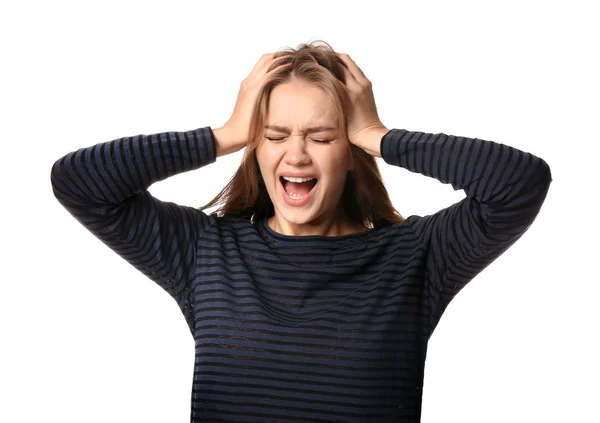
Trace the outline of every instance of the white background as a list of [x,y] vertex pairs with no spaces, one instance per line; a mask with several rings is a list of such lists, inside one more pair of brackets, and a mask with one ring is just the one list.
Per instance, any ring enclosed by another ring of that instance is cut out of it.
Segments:
[[[598,296],[598,172],[599,112],[598,17],[590,2],[474,2],[306,1],[293,2],[258,1],[246,2],[139,1],[87,2],[48,1],[3,3],[0,10],[0,33],[2,40],[0,181],[2,192],[0,331],[0,422],[189,422],[195,343],[173,298],[86,231],[54,198],[50,184],[50,168],[58,158],[76,149],[125,136],[220,126],[231,116],[240,84],[262,54],[317,39],[328,41],[336,51],[350,54],[373,84],[379,115],[386,127],[473,137],[505,143],[543,158],[551,167],[553,182],[540,214],[527,233],[453,299],[430,340],[425,371],[422,422],[599,422],[600,414],[594,404],[599,399]],[[464,198],[466,194],[436,180],[378,161],[393,203],[403,216],[431,214]],[[178,175],[150,186],[151,193],[161,199],[196,207],[206,204],[224,186],[240,163],[241,151],[199,170]]]

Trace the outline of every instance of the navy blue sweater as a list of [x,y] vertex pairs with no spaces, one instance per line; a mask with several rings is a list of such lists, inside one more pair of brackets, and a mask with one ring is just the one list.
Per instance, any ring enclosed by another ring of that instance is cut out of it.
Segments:
[[210,126],[186,132],[171,132],[127,137],[76,150],[57,160],[51,170],[51,183],[55,197],[69,213],[111,249],[170,294],[183,312],[195,341],[195,364],[191,404],[191,421],[265,422],[324,421],[353,422],[373,421],[419,422],[428,339],[450,301],[464,286],[519,239],[531,225],[543,204],[552,179],[548,164],[537,156],[503,144],[479,139],[392,129],[381,140],[381,156],[386,163],[434,178],[466,193],[466,198],[429,216],[410,215],[404,223],[344,236],[287,236],[273,231],[264,219],[253,223],[235,216],[221,217],[153,197],[147,189],[154,183],[173,175],[203,167],[216,161],[216,143]]

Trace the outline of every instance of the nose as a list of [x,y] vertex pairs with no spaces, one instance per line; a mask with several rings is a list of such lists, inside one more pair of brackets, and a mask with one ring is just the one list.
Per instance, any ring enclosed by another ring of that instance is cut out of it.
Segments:
[[291,135],[287,143],[287,150],[285,154],[285,162],[290,165],[302,165],[310,163],[310,158],[306,150],[307,143],[303,135],[299,135],[295,136]]

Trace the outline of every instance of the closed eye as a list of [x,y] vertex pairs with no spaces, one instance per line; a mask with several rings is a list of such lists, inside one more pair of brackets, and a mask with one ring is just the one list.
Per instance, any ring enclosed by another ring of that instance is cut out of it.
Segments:
[[[318,143],[322,143],[325,144],[329,143],[334,140],[332,139],[311,139],[314,141]],[[265,137],[270,141],[280,141],[284,139],[285,138],[281,138]]]

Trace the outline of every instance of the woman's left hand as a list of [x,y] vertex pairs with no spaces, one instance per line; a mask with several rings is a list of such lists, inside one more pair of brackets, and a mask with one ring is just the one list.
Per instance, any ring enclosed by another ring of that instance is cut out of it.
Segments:
[[[343,70],[346,82],[345,83],[351,102],[350,116],[347,129],[349,141],[373,154],[374,145],[368,145],[373,143],[373,134],[386,134],[388,130],[379,119],[373,93],[371,80],[367,79],[362,71],[350,57],[348,54],[340,53],[336,53],[346,66]],[[379,144],[375,150],[379,151]]]

